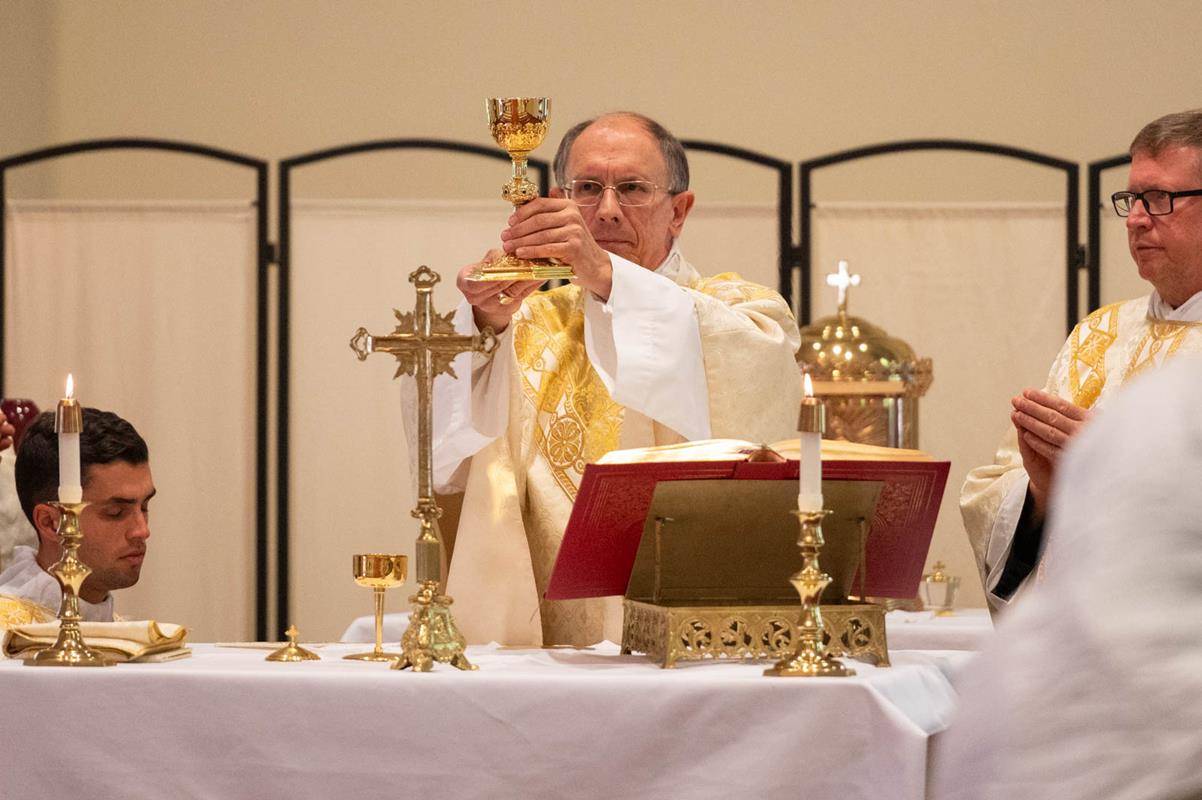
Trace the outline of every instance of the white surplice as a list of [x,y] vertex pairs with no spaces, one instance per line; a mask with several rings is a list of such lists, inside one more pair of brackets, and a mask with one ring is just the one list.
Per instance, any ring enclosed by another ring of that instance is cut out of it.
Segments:
[[11,448],[0,453],[0,571],[9,564],[15,546],[37,547],[36,533],[22,511],[16,491],[14,470],[15,466],[15,454]]
[[1043,575],[1000,621],[995,636],[961,680],[962,708],[935,750],[935,798],[982,800],[1126,800],[1196,798],[1202,796],[1202,547],[1202,420],[1197,403],[1202,393],[1202,358],[1193,354],[1131,382],[1065,451],[1051,499]]
[[[613,255],[613,287],[607,302],[573,285],[527,298],[491,357],[463,353],[453,364],[460,381],[445,375],[435,380],[434,447],[435,486],[441,491],[466,491],[446,590],[455,598],[455,617],[470,642],[587,644],[619,635],[620,609],[616,601],[580,600],[539,603],[585,466],[611,450],[717,437],[772,441],[794,435],[801,385],[795,358],[800,333],[787,306],[776,292],[744,281],[730,272],[704,280],[675,247],[655,272]],[[474,332],[471,308],[464,302],[455,317],[458,332]],[[403,382],[403,404],[412,419],[413,382]],[[407,426],[411,454],[416,451],[412,426]]]
[[[1155,291],[1149,296],[1106,306],[1091,313],[1075,327],[1053,363],[1044,389],[1086,408],[1101,410],[1126,381],[1138,374],[1158,367],[1177,353],[1202,352],[1202,293],[1198,293],[1174,310]],[[1021,588],[1007,599],[994,592],[1006,564],[1027,492],[1028,480],[1018,448],[1017,435],[1011,426],[996,453],[994,463],[971,470],[962,489],[960,503],[965,527],[972,545],[990,606],[996,609],[1005,607],[1025,590]]]

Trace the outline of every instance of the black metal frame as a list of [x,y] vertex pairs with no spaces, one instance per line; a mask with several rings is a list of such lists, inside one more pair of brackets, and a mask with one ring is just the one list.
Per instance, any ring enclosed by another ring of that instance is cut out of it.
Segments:
[[[362,153],[405,150],[431,150],[475,155],[510,163],[510,157],[498,148],[448,140],[421,138],[403,138],[361,142],[315,151],[279,161],[278,205],[279,209],[278,231],[277,340],[278,381],[277,398],[277,453],[276,630],[282,630],[287,625],[290,600],[289,572],[290,560],[290,518],[288,506],[290,494],[289,451],[290,409],[290,317],[291,295],[291,176],[294,169],[310,164]],[[546,196],[550,188],[549,163],[540,159],[528,158],[528,166],[536,172],[540,194]]]
[[[1066,335],[1078,321],[1078,271],[1084,259],[1079,240],[1079,164],[1030,150],[974,141],[932,139],[898,141],[847,150],[800,162],[799,167],[800,197],[801,268],[800,283],[802,299],[798,311],[801,324],[809,324],[811,315],[810,288],[812,265],[812,174],[815,169],[874,156],[917,151],[957,151],[1002,156],[1061,170],[1066,174],[1066,223],[1065,246],[1066,270]],[[1091,304],[1097,281],[1091,271],[1090,288]]]
[[1129,153],[1088,163],[1088,201],[1089,207],[1087,256],[1090,279],[1089,296],[1090,311],[1095,310],[1100,306],[1101,281],[1100,277],[1101,265],[1101,217],[1105,212],[1107,207],[1101,200],[1101,176],[1104,171],[1131,163],[1131,157]]
[[256,315],[257,370],[256,379],[256,492],[255,575],[256,579],[255,612],[256,637],[265,638],[267,614],[268,541],[267,534],[267,351],[267,302],[269,251],[267,239],[268,162],[238,153],[188,142],[145,138],[112,138],[82,141],[35,150],[0,160],[0,396],[3,396],[5,328],[5,211],[7,202],[5,176],[8,169],[65,156],[91,152],[132,149],[171,152],[208,158],[253,169],[256,177]]
[[745,161],[775,170],[778,175],[777,202],[778,222],[778,289],[786,301],[792,307],[792,272],[799,262],[801,249],[794,240],[793,231],[794,196],[792,183],[793,167],[791,162],[785,161],[754,151],[729,145],[699,140],[683,140],[682,144],[688,150],[717,154]]

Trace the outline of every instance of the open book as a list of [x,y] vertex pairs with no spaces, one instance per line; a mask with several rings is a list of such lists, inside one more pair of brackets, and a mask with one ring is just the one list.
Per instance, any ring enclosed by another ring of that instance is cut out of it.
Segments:
[[[799,440],[791,439],[766,446],[740,440],[707,440],[664,446],[611,452],[594,464],[587,464],[545,596],[553,600],[625,594],[657,485],[666,481],[777,481],[781,518],[796,506],[796,489],[787,484],[799,481]],[[864,543],[863,572],[855,580],[865,595],[907,598],[916,596],[951,463],[935,460],[923,452],[826,440],[822,441],[823,481],[870,481],[882,486]],[[755,494],[735,492],[735,497]]]
[[[165,661],[189,656],[191,652],[184,644],[187,632],[181,625],[144,620],[115,622],[80,622],[80,630],[87,646],[116,661]],[[4,637],[2,648],[4,655],[11,658],[24,658],[55,644],[59,631],[59,621],[17,626],[8,630]]]

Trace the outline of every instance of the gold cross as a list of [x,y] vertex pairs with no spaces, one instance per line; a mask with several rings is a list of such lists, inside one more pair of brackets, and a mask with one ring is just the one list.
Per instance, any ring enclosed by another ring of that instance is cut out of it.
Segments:
[[862,277],[858,274],[848,274],[848,262],[844,260],[839,260],[837,273],[831,273],[826,276],[826,283],[830,286],[838,288],[838,311],[842,314],[846,314],[848,289],[852,286],[859,286]]
[[[432,430],[433,380],[438,375],[447,374],[457,378],[452,367],[453,360],[459,353],[471,351],[490,353],[496,348],[497,340],[490,327],[475,335],[455,334],[453,321],[454,311],[439,316],[432,308],[432,289],[442,278],[424,265],[409,275],[409,279],[416,287],[417,296],[414,312],[403,312],[393,309],[399,324],[391,334],[374,336],[361,326],[351,339],[350,346],[361,362],[375,352],[389,353],[397,358],[399,365],[394,377],[405,375],[415,376],[417,385],[418,413],[418,505],[412,515],[430,523],[440,515],[433,494],[432,463]],[[439,579],[438,559],[428,565],[419,550],[415,577],[418,581]]]
[[432,467],[433,380],[441,373],[457,378],[451,364],[458,354],[471,351],[490,353],[497,348],[497,339],[490,327],[473,336],[454,333],[453,312],[440,316],[432,308],[432,288],[441,280],[439,275],[423,265],[408,277],[418,291],[414,311],[404,313],[394,309],[398,324],[392,334],[374,337],[362,326],[351,339],[350,346],[361,361],[375,351],[393,354],[400,363],[394,377],[409,375],[416,378],[418,406],[418,504],[410,514],[420,520],[420,530],[415,547],[417,593],[409,599],[413,602],[409,625],[402,638],[402,655],[391,668],[429,671],[435,662],[449,663],[458,669],[476,670],[464,654],[466,642],[454,623],[449,607],[453,600],[438,590],[441,579],[441,547],[437,521],[441,514],[434,497]]

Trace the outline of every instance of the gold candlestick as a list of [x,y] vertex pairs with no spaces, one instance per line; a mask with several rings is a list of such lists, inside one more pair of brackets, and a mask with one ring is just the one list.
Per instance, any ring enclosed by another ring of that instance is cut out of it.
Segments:
[[352,568],[355,581],[358,585],[372,589],[374,597],[375,625],[375,645],[371,652],[347,655],[342,658],[349,660],[381,661],[394,661],[401,657],[401,653],[388,653],[383,650],[383,632],[384,596],[387,589],[403,584],[407,573],[407,556],[388,554],[359,554],[353,556]]
[[[487,116],[491,134],[496,142],[510,154],[513,167],[511,181],[502,187],[502,197],[513,205],[515,209],[537,197],[537,188],[527,177],[527,155],[542,142],[549,128],[550,99],[543,97],[519,97],[515,98],[491,98],[486,101]],[[489,262],[480,264],[468,277],[473,281],[500,281],[566,279],[574,276],[571,267],[553,259],[524,259],[508,254]]]
[[830,511],[793,511],[800,521],[801,531],[798,543],[803,559],[803,568],[789,579],[801,597],[801,614],[798,626],[798,643],[793,655],[781,660],[763,673],[767,676],[836,677],[855,675],[854,671],[840,663],[828,654],[824,642],[824,628],[819,600],[831,578],[820,570],[819,554],[824,542],[821,531],[821,521]]
[[434,662],[443,662],[464,670],[476,670],[463,653],[467,643],[454,623],[449,607],[453,600],[438,591],[441,578],[441,548],[437,521],[442,513],[434,498],[432,465],[433,379],[443,373],[456,377],[451,363],[458,353],[472,351],[491,353],[498,344],[491,327],[474,336],[456,335],[452,319],[454,312],[441,317],[432,308],[432,291],[441,276],[423,265],[408,277],[416,287],[417,297],[414,312],[394,311],[399,323],[391,335],[373,336],[360,327],[351,341],[351,347],[361,361],[376,352],[392,353],[400,363],[394,377],[404,374],[414,376],[418,391],[418,504],[410,513],[421,522],[415,549],[417,593],[408,599],[413,603],[409,625],[401,641],[403,656],[393,664],[392,669],[412,668],[416,671],[431,671]]
[[50,647],[39,651],[24,663],[34,666],[111,666],[114,662],[87,646],[81,634],[78,593],[83,582],[90,573],[90,568],[78,559],[78,550],[83,538],[78,516],[88,504],[81,502],[54,502],[50,504],[60,512],[57,534],[62,546],[60,558],[49,570],[62,586],[62,599],[59,612],[60,629],[56,642]]

